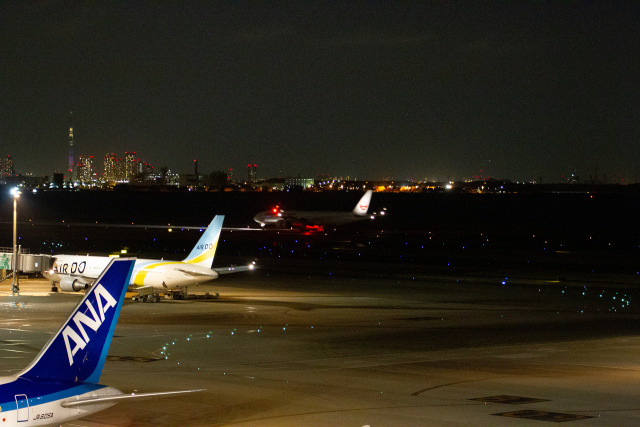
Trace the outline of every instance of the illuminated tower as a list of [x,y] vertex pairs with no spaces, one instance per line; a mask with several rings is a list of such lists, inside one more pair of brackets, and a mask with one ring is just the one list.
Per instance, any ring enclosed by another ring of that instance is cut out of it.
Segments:
[[73,171],[75,163],[74,160],[74,138],[72,120],[72,112],[70,112],[71,119],[70,122],[71,122],[69,130],[69,143],[68,166],[68,177],[69,181],[74,181]]
[[90,183],[92,180],[92,172],[93,156],[81,155],[79,156],[77,172],[78,176],[77,178],[83,183]]
[[252,165],[250,164],[247,165],[248,177],[248,183],[250,184],[254,184],[257,180],[257,165],[255,164]]
[[105,182],[115,182],[117,179],[117,172],[118,160],[115,153],[106,153],[104,156],[104,167],[103,178]]
[[137,168],[137,164],[135,154],[135,152],[125,152],[124,161],[124,170],[123,179],[126,181],[131,181],[136,173]]
[[7,157],[2,159],[0,162],[0,177],[4,178],[6,180],[14,176],[14,168],[13,161],[11,157],[11,155],[7,155]]

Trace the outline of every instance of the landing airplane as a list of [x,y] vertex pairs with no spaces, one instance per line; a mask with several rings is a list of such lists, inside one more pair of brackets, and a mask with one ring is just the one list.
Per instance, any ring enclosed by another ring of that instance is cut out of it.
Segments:
[[[129,284],[131,289],[137,291],[141,295],[151,295],[160,292],[169,292],[178,297],[190,286],[198,285],[218,278],[220,274],[224,274],[245,271],[253,269],[254,265],[219,268],[212,268],[213,261],[224,219],[224,215],[216,215],[188,256],[183,261],[170,261],[147,259],[137,259]],[[59,283],[61,291],[79,291],[87,289],[90,285],[110,261],[112,257],[100,256],[54,255],[52,268],[42,274],[54,284]]]
[[135,262],[133,259],[113,259],[63,325],[28,367],[15,375],[0,377],[0,426],[23,426],[58,425],[111,407],[121,400],[146,398],[195,392],[203,390],[188,390],[167,392],[126,394],[114,388],[98,384]]
[[368,215],[369,206],[373,190],[368,190],[359,201],[351,212],[321,211],[285,211],[276,206],[270,211],[262,211],[255,215],[253,219],[263,227],[268,226],[274,226],[278,228],[286,228],[292,226],[339,226],[374,217]]

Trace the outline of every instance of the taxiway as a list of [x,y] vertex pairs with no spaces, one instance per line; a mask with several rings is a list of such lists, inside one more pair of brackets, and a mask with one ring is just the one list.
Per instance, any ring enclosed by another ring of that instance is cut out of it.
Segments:
[[[583,286],[578,283],[529,282],[523,279],[502,283],[498,278],[408,277],[383,278],[293,274],[267,268],[248,275],[239,275],[194,289],[197,293],[220,292],[219,300],[164,301],[151,304],[125,302],[101,381],[125,392],[206,388],[205,392],[166,399],[122,403],[72,424],[76,426],[184,425],[265,426],[307,425],[376,426],[455,426],[459,425],[534,426],[559,420],[576,425],[634,425],[640,423],[640,340],[633,279],[610,286]],[[78,294],[48,294],[49,284],[43,280],[21,281],[21,296],[12,296],[4,287],[0,293],[2,374],[11,374],[27,365],[80,299]]]

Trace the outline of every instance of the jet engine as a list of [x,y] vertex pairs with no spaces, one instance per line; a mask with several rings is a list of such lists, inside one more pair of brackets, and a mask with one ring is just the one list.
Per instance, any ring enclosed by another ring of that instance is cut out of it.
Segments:
[[85,290],[89,288],[89,284],[79,279],[69,276],[65,276],[60,281],[60,286],[61,290],[67,292],[72,292],[70,291],[76,292]]

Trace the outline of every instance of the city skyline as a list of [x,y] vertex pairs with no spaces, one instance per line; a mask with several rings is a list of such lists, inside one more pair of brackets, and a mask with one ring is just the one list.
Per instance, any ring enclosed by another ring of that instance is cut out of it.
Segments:
[[152,4],[14,3],[0,4],[4,24],[0,29],[0,81],[4,82],[0,97],[0,151],[21,160],[20,170],[43,175],[67,167],[69,130],[72,124],[75,154],[99,154],[132,150],[145,153],[151,165],[189,172],[196,158],[202,171],[241,169],[248,161],[260,165],[262,176],[313,176],[324,173],[368,179],[403,179],[460,180],[477,175],[483,167],[487,175],[514,180],[556,182],[568,174],[607,177],[612,182],[637,182],[640,175],[640,83],[636,80],[640,70],[640,5],[632,2],[555,4],[520,2],[505,4],[481,3],[305,3],[245,4],[230,3]]
[[[110,152],[103,154],[103,162],[94,163],[94,156],[81,154],[76,157],[71,169],[64,170],[59,169],[43,175],[36,175],[15,167],[11,154],[0,157],[0,183],[4,180],[11,182],[13,177],[47,178],[52,184],[55,173],[64,175],[64,182],[87,183],[98,183],[157,182],[164,173],[172,176],[171,185],[178,185],[178,176],[205,176],[224,174],[231,186],[242,184],[255,185],[269,181],[285,179],[292,181],[299,180],[305,181],[314,180],[318,183],[340,181],[351,182],[360,181],[422,183],[422,184],[435,183],[443,184],[455,180],[434,180],[414,178],[398,178],[385,177],[376,180],[354,177],[350,175],[340,176],[330,174],[258,176],[258,164],[247,163],[245,172],[240,168],[230,168],[223,170],[204,171],[198,168],[197,158],[191,164],[192,170],[178,171],[165,166],[154,169],[154,165],[141,159],[132,151],[125,151],[121,158],[116,153]],[[606,175],[597,175],[582,176],[574,172],[561,175],[557,180],[546,182],[539,180],[524,181],[511,179],[510,177],[496,177],[486,172],[486,165],[482,164],[474,175],[454,181],[467,183],[487,181],[529,184],[636,184],[640,181],[616,181],[616,177],[610,177]]]

